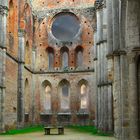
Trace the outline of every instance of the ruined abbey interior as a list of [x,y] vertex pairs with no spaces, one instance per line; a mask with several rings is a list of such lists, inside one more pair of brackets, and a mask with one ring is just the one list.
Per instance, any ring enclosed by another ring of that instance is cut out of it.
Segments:
[[26,125],[33,124],[55,124],[70,125],[74,124],[85,125],[94,125],[100,130],[107,133],[113,133],[116,138],[120,140],[136,140],[140,139],[140,0],[0,0],[0,133],[10,129],[20,128]]

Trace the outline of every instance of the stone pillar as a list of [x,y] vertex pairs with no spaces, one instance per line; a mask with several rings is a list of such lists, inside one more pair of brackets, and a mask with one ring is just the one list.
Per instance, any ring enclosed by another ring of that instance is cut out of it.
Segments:
[[97,9],[96,13],[97,17],[97,35],[96,39],[97,51],[97,61],[98,59],[97,64],[97,82],[98,88],[97,95],[98,93],[97,97],[98,99],[96,107],[97,108],[96,112],[97,110],[98,122],[97,127],[100,128],[101,128],[101,119],[102,121],[101,113],[102,109],[101,106],[102,108],[101,103],[101,90],[102,92],[100,84],[101,82],[101,47],[100,42],[102,39],[102,32],[103,34],[102,29],[102,9]]
[[96,56],[98,56],[97,67],[97,78],[98,92],[97,90],[98,98],[98,103],[96,104],[98,104],[97,108],[98,118],[98,128],[99,128],[101,121],[101,113],[100,115],[101,111],[101,87],[99,86],[101,79],[101,71],[100,64],[101,66],[100,61],[100,54],[101,56],[100,49],[100,45],[98,45],[97,48],[98,55]]
[[100,61],[101,65],[100,67],[101,71],[101,79],[100,83],[101,91],[101,130],[103,130],[104,126],[104,88],[103,84],[104,80],[103,82],[104,78],[104,68],[103,64],[104,66],[103,59],[104,59],[103,56],[104,52],[103,51],[104,47],[102,42],[100,45],[100,49],[101,57],[100,55],[101,59]]
[[122,127],[122,129],[120,137],[121,140],[127,140],[129,136],[129,130],[128,126],[129,122],[128,113],[128,105],[127,107],[128,101],[128,74],[129,76],[128,71],[128,63],[126,57],[126,52],[125,54],[124,50],[126,46],[125,41],[125,35],[126,35],[125,31],[126,27],[125,28],[126,22],[126,0],[121,0],[120,3],[120,51],[121,49],[120,56],[120,67],[121,83],[121,96],[120,94],[121,98],[120,97],[121,101],[121,117],[122,123],[121,121],[122,125],[121,123]]
[[138,139],[138,104],[137,99],[138,101],[137,88],[137,80],[136,65],[135,55],[133,54],[129,54],[128,58],[129,60],[129,89],[128,93],[129,107],[129,115],[130,119],[129,124],[130,122],[130,129],[129,127],[130,133],[129,131],[130,135],[130,140],[133,140]]
[[113,96],[111,95],[113,95],[112,91],[113,93],[112,89],[112,85],[108,85],[108,130],[109,132],[113,132],[114,127],[112,126],[114,126],[113,123]]
[[121,2],[120,6],[121,4],[120,8],[121,6],[120,11],[120,49],[123,50],[124,50],[126,46],[125,43],[125,38],[126,32],[125,34],[126,26],[126,0],[121,0]]
[[25,35],[24,31],[20,30],[18,36],[19,34],[19,45],[18,58],[19,62],[18,67],[18,92],[17,96],[18,95],[17,99],[18,103],[17,108],[17,120],[18,124],[17,122],[18,127],[23,127],[24,125],[24,46],[25,48],[24,44],[25,46],[24,33]]
[[[35,74],[32,74],[32,124],[36,123],[35,122],[35,86],[36,88],[35,83]],[[35,67],[35,62],[36,54],[35,50],[33,50],[32,55],[32,67],[34,73]]]
[[7,26],[7,21],[8,5],[6,0],[4,1],[0,1],[0,60],[1,58],[0,65],[0,133],[6,132],[5,131],[4,115],[5,101],[5,91],[6,87],[5,83],[5,79],[6,63],[6,42],[7,34],[6,36],[7,29],[6,24]]
[[104,131],[107,132],[108,130],[109,123],[108,120],[108,113],[109,113],[108,109],[109,111],[108,106],[108,86],[107,71],[107,67],[108,69],[107,64],[107,60],[106,56],[107,52],[107,44],[105,41],[104,46],[104,55],[105,53],[104,58],[104,76],[105,90],[104,88],[105,95],[104,96],[105,102],[104,109],[105,107],[104,111],[105,109],[105,117],[104,115],[105,122],[104,126],[105,125]]
[[5,75],[6,61],[6,49],[4,48],[2,49],[1,50],[1,54],[2,62],[1,69],[0,74],[1,72],[1,76],[0,79],[1,77],[0,81],[1,79],[0,83],[1,81],[0,86],[0,133],[6,132],[5,131],[5,123],[3,122],[5,122],[4,118],[4,114],[5,102],[5,90],[6,92],[5,88],[6,90],[5,79]]
[[97,17],[97,42],[98,44],[101,40],[102,42],[103,32],[102,28],[103,26],[103,21],[102,23],[103,17],[103,10],[101,9],[97,9],[97,15],[96,13]]
[[120,96],[121,98],[120,93],[120,87],[121,89],[120,85],[121,81],[120,83],[120,60],[119,56],[115,55],[114,56],[114,78],[113,89],[114,105],[114,119],[115,129],[114,127],[115,131],[115,135],[118,139],[120,137],[122,129],[121,131],[121,101]]
[[113,78],[113,54],[112,56],[113,52],[113,16],[112,9],[113,11],[112,6],[113,8],[112,0],[106,0],[107,14],[107,66],[108,66],[107,70],[107,74],[108,90],[108,131],[111,132],[113,131],[113,90],[112,86]]
[[112,3],[113,7],[112,5],[112,10],[113,16],[112,14],[113,20],[113,51],[118,51],[120,47],[120,43],[119,32],[119,0],[112,0]]
[[121,121],[122,129],[120,139],[123,140],[127,140],[129,136],[129,131],[128,127],[129,121],[128,115],[129,117],[128,110],[128,104],[127,106],[128,102],[128,74],[129,76],[128,69],[128,64],[127,59],[125,54],[121,54],[120,59],[120,64],[121,68],[120,66],[121,83],[121,99],[120,97],[121,101],[121,119],[122,123]]
[[122,118],[121,109],[121,85],[120,68],[120,51],[119,53],[120,47],[120,41],[119,24],[120,14],[119,16],[120,1],[118,0],[113,0],[112,3],[113,7],[112,5],[113,21],[113,43],[114,59],[114,79],[113,88],[114,104],[114,119],[115,129],[114,127],[115,131],[115,135],[118,139],[121,135],[122,131],[122,123],[121,116]]
[[112,15],[112,0],[106,0],[107,14],[107,40],[108,50],[108,54],[112,54],[113,50],[113,30]]
[[[97,60],[98,55],[97,52],[98,54],[97,48],[97,44],[96,46],[97,40],[97,34],[98,33],[94,32],[94,64],[96,76],[96,85],[98,85],[98,80],[97,82],[98,78],[98,58]],[[95,90],[96,94],[96,98],[95,103],[96,101],[95,112],[95,126],[98,127],[98,86],[96,86],[96,92]]]
[[104,118],[104,106],[103,108],[104,102],[104,97],[103,99],[104,95],[104,90],[102,85],[101,88],[101,94],[100,92],[101,96],[101,107],[100,105],[101,109],[101,114],[100,112],[101,118],[100,124],[100,128],[103,132],[103,126],[104,128],[103,124]]

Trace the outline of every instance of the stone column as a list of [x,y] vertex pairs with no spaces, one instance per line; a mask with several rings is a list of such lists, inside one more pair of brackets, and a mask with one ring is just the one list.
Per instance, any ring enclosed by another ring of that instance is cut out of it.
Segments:
[[130,133],[129,131],[130,135],[130,140],[133,140],[138,139],[138,104],[137,99],[138,101],[137,88],[137,80],[136,65],[135,55],[133,54],[129,54],[128,58],[129,60],[129,89],[128,93],[129,107],[129,115],[130,119],[129,124],[130,122],[130,129],[129,127]]
[[[100,108],[101,110],[100,103],[100,95],[101,89],[100,91],[100,86],[96,87],[98,88],[97,91],[98,96],[97,94],[98,101],[97,102],[97,108],[96,112],[97,110],[98,122],[97,127],[99,127],[100,122],[101,118],[100,120],[101,116],[100,115]],[[98,53],[97,58],[98,56],[97,60],[98,58],[97,65],[97,85],[99,85],[100,81],[100,69],[101,71],[100,66],[100,49],[98,44],[97,49],[97,55]]]
[[18,101],[17,105],[18,103],[17,108],[17,117],[18,127],[23,127],[24,125],[24,49],[25,45],[24,47],[25,44],[24,33],[25,35],[24,31],[20,30],[19,31],[19,45],[18,58],[19,62],[18,67],[18,92],[17,96],[18,94],[17,101]]
[[108,66],[107,70],[107,74],[108,90],[108,131],[112,132],[113,130],[113,89],[111,84],[113,79],[113,54],[112,56],[113,50],[113,16],[112,9],[113,3],[112,5],[112,0],[106,0],[107,14],[107,66]]
[[[96,85],[98,85],[98,58],[97,60],[98,54],[96,53],[98,53],[97,49],[98,51],[97,47],[96,42],[97,44],[97,34],[98,33],[94,32],[94,64],[96,76],[95,79],[96,77]],[[95,126],[98,127],[98,86],[96,86],[96,92],[95,90],[96,94],[96,98],[95,103],[96,101],[95,112]]]
[[129,117],[128,112],[128,108],[127,104],[128,100],[127,96],[128,92],[128,63],[126,57],[126,52],[125,54],[124,50],[126,46],[125,41],[125,32],[126,26],[125,28],[126,20],[126,0],[121,0],[120,7],[120,51],[121,49],[120,56],[120,67],[121,83],[121,96],[120,94],[121,98],[120,97],[121,101],[121,117],[122,123],[121,121],[122,129],[120,137],[121,140],[127,140],[129,135],[129,131],[128,126],[129,122],[128,115]]
[[[32,124],[36,123],[35,122],[35,86],[36,88],[35,83],[35,74],[33,73],[32,76]],[[35,50],[33,50],[32,55],[32,66],[33,72],[35,71],[35,62],[36,54]]]
[[7,20],[8,6],[7,1],[0,1],[0,60],[1,58],[0,65],[0,131],[2,134],[5,130],[4,116],[5,100],[5,88],[6,90],[5,80],[6,64],[6,42],[7,34],[6,36],[7,29],[6,24],[7,26]]
[[118,139],[120,137],[122,129],[121,131],[121,101],[120,96],[121,98],[120,93],[120,87],[121,89],[120,85],[121,81],[120,83],[120,60],[119,56],[115,55],[114,56],[114,78],[113,89],[114,105],[114,119],[115,129],[114,127],[115,131],[115,135]]
[[113,96],[111,95],[113,95],[112,91],[113,93],[112,89],[112,85],[108,85],[108,130],[109,132],[113,132]]
[[120,44],[119,39],[120,41],[119,34],[119,0],[112,0],[112,6],[113,4],[112,9],[113,16],[112,14],[113,22],[113,51],[118,51],[120,47]]
[[106,0],[107,14],[107,42],[108,50],[108,54],[112,54],[113,50],[113,31],[112,16],[112,0]]
[[96,13],[97,17],[97,42],[98,44],[101,40],[102,42],[103,32],[102,28],[103,26],[103,21],[102,23],[103,17],[103,10],[101,9],[97,9],[97,15]]
[[122,131],[122,124],[121,115],[122,117],[121,110],[121,85],[120,68],[120,51],[119,53],[120,47],[120,41],[119,24],[120,14],[119,16],[120,1],[118,0],[113,0],[112,3],[113,7],[112,5],[113,21],[113,43],[114,59],[114,80],[113,87],[114,103],[114,113],[115,133],[115,134],[118,139],[121,135]]
[[102,9],[97,9],[96,13],[97,17],[97,35],[96,40],[97,38],[96,42],[97,48],[97,55],[98,53],[97,58],[98,61],[97,62],[98,67],[97,65],[97,75],[98,79],[97,77],[98,92],[97,95],[98,93],[97,97],[98,99],[97,104],[97,108],[96,106],[97,110],[95,111],[97,111],[98,121],[98,125],[97,125],[99,129],[101,126],[101,119],[102,121],[101,114],[101,108],[102,110],[101,106],[102,108],[101,103],[101,90],[102,92],[100,84],[101,82],[101,48],[100,41],[102,40],[102,36],[103,32],[102,31]]
[[120,139],[123,140],[127,140],[129,135],[129,130],[128,123],[129,125],[129,120],[128,115],[129,117],[128,110],[128,104],[127,106],[128,102],[128,74],[129,76],[128,69],[128,64],[127,59],[125,54],[122,54],[120,57],[120,63],[121,69],[120,67],[121,83],[121,99],[120,97],[121,103],[121,119],[122,123],[121,121],[122,129]]
[[100,66],[101,71],[101,80],[100,84],[101,88],[101,130],[103,130],[104,126],[104,88],[103,84],[104,80],[104,65],[103,61],[104,63],[103,58],[104,60],[103,56],[104,52],[103,53],[104,46],[102,42],[100,45],[101,61],[100,59],[101,67]]
[[120,8],[121,6],[120,11],[120,49],[123,50],[124,50],[126,46],[125,43],[125,38],[126,32],[125,34],[126,26],[126,0],[121,0],[121,2],[120,6],[121,4]]
[[0,73],[1,77],[0,76],[1,80],[0,78],[1,81],[0,86],[0,133],[6,132],[5,131],[5,124],[4,121],[5,123],[4,116],[5,112],[4,114],[5,109],[4,111],[5,105],[5,93],[6,89],[5,91],[6,87],[5,82],[5,78],[6,74],[5,76],[6,72],[5,74],[6,66],[6,50],[4,47],[1,51],[1,56],[2,60],[1,71],[0,70],[1,75]]
[[108,69],[107,64],[107,60],[106,56],[107,52],[107,44],[105,41],[104,46],[104,55],[105,53],[104,58],[104,75],[105,89],[105,96],[104,94],[105,100],[105,107],[104,105],[105,109],[105,118],[104,116],[105,120],[105,129],[104,129],[107,133],[109,124],[108,119],[109,118],[108,115],[109,112],[108,109],[109,111],[108,106],[108,85],[107,72],[107,67]]
[[101,94],[100,92],[101,96],[101,114],[100,112],[101,118],[100,124],[100,128],[103,132],[103,127],[104,127],[103,123],[104,119],[104,106],[103,108],[104,102],[104,97],[103,99],[104,95],[104,89],[102,85],[101,87]]

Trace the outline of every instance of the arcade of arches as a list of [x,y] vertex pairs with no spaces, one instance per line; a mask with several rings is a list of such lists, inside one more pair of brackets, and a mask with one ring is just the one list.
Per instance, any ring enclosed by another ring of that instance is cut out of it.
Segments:
[[22,127],[31,124],[48,124],[52,125],[56,124],[69,125],[75,124],[84,125],[95,125],[98,129],[107,133],[113,133],[116,138],[120,140],[135,140],[140,139],[140,0],[0,0],[0,132],[18,127]]

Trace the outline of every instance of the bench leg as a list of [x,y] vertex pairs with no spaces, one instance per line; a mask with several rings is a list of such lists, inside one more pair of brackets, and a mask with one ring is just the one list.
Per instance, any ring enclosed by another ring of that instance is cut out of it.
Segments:
[[58,128],[58,132],[59,136],[60,134],[64,134],[64,129],[62,128]]
[[45,135],[50,135],[50,129],[45,129]]

